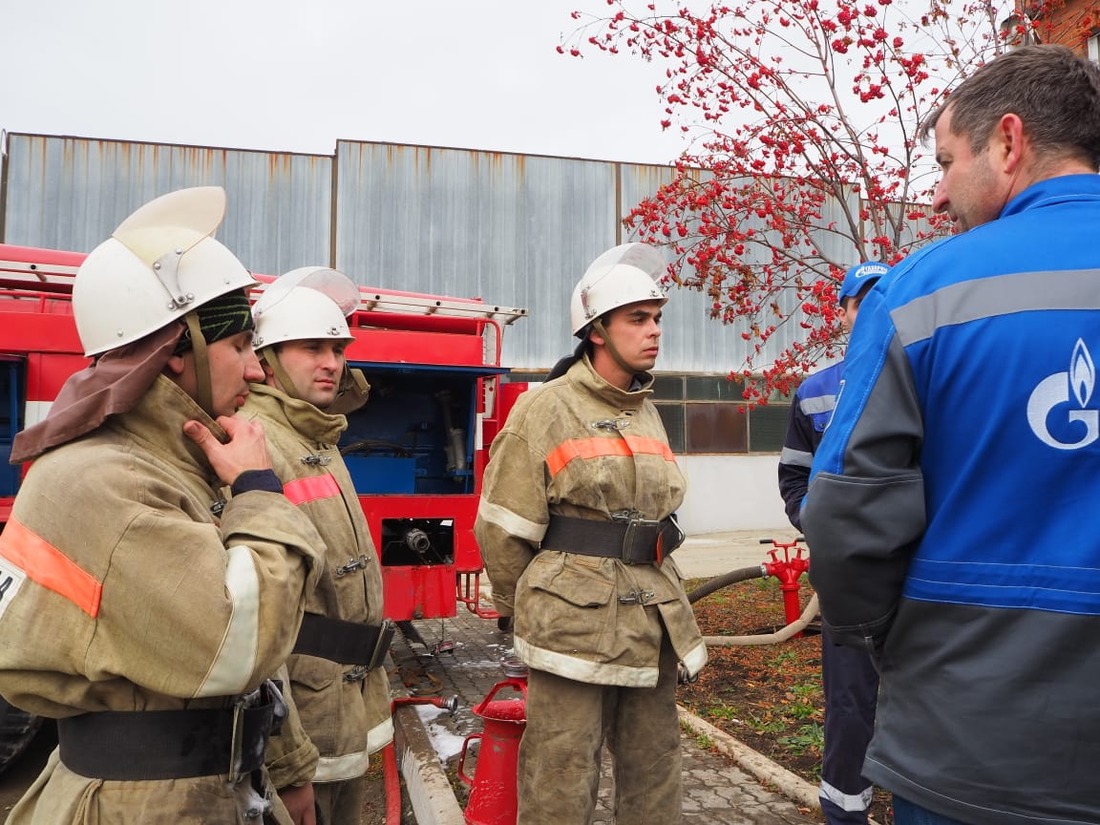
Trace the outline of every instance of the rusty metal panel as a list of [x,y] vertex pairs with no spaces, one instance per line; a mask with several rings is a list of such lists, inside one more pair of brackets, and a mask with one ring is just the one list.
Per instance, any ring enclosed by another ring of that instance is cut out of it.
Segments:
[[[710,317],[712,299],[698,289],[670,285],[669,301],[664,310],[662,353],[657,367],[662,371],[705,374],[724,373],[743,366],[749,345],[742,336],[748,325],[740,319],[732,324],[723,324],[720,319]],[[621,204],[624,217],[643,200],[657,193],[659,188],[673,179],[675,174],[672,167],[633,165],[623,164],[621,171]],[[790,343],[790,333],[797,330],[801,314],[792,296],[780,295],[780,305],[791,304],[789,309],[797,314],[792,323],[777,331],[776,335],[755,359],[757,364],[770,363],[781,349]],[[705,180],[708,173],[699,170],[698,179]],[[765,252],[759,249],[755,255],[762,260]],[[754,252],[750,246],[747,257],[751,260]],[[763,221],[756,221],[759,229],[764,230]],[[623,239],[628,241],[635,236],[631,235]]]
[[325,156],[10,133],[8,139],[4,240],[9,243],[86,252],[105,239],[130,212],[152,198],[181,187],[218,184],[226,189],[229,208],[217,235],[253,271],[277,274],[297,266],[330,263],[332,158]]
[[547,368],[573,347],[568,324],[568,303],[573,286],[591,259],[616,242],[619,220],[615,183],[618,165],[606,162],[440,148],[340,141],[337,146],[336,266],[361,282],[388,288],[467,297],[481,297],[496,304],[527,307],[530,316],[514,325],[505,336],[504,362],[530,369]]
[[[745,345],[739,334],[742,325],[727,326],[709,318],[710,299],[698,290],[669,285],[669,301],[663,310],[662,351],[656,367],[663,372],[725,372],[740,362]],[[623,217],[645,199],[656,194],[661,186],[673,180],[676,170],[668,166],[623,164],[620,173],[620,202]],[[635,240],[635,233],[630,233],[621,237],[620,242]]]

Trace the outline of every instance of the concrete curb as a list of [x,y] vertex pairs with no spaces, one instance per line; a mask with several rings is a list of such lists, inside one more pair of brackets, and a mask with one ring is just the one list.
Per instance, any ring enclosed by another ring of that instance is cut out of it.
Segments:
[[413,811],[417,825],[465,825],[464,815],[428,734],[414,705],[397,708],[394,714],[395,746],[399,767]]
[[696,735],[706,736],[720,752],[728,757],[741,768],[761,781],[774,786],[782,794],[796,803],[815,810],[820,810],[819,792],[818,788],[721,730],[691,713],[681,706],[677,706],[681,723]]
[[[717,749],[759,780],[774,786],[789,799],[812,810],[821,811],[819,788],[786,769],[724,732],[678,705],[677,709],[682,724],[695,734],[707,736],[714,744]],[[881,825],[876,820],[868,817],[868,825]]]

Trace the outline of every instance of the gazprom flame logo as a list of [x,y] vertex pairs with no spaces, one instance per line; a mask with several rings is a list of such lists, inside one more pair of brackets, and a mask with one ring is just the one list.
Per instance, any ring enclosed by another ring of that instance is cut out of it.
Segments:
[[[1088,409],[1096,386],[1096,368],[1090,353],[1082,340],[1078,338],[1071,356],[1068,372],[1059,372],[1048,376],[1035,387],[1028,401],[1027,414],[1029,425],[1037,437],[1045,444],[1056,449],[1071,450],[1087,446],[1100,439],[1100,414],[1097,409]],[[1077,440],[1066,440],[1078,434]],[[1057,435],[1051,432],[1052,425]]]

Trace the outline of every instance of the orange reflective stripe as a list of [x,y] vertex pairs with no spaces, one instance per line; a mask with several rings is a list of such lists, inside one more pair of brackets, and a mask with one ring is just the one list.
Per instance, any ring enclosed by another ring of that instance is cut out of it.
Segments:
[[67,599],[93,618],[98,616],[102,592],[102,584],[59,550],[16,520],[12,519],[8,522],[0,536],[0,555],[20,567],[31,580]]
[[609,437],[606,438],[572,439],[564,442],[556,448],[548,455],[546,460],[552,477],[557,475],[568,463],[577,458],[586,459],[591,459],[604,456],[628,456],[632,453],[623,439]]
[[670,462],[675,462],[675,457],[669,445],[664,441],[659,439],[638,437],[626,435],[624,437],[634,454],[641,454],[656,455]]
[[341,495],[339,487],[334,477],[330,474],[308,477],[294,480],[285,484],[283,488],[284,494],[293,504],[297,505],[324,498],[337,497]]
[[557,475],[568,463],[575,459],[592,459],[600,457],[617,456],[625,457],[633,455],[657,455],[668,461],[676,461],[669,446],[659,439],[623,436],[621,438],[603,437],[584,439],[571,439],[564,442],[556,448],[548,455],[546,460],[552,477]]

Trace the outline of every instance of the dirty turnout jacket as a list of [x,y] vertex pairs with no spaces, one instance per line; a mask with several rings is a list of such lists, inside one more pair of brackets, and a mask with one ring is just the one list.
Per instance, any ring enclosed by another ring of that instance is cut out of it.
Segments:
[[553,514],[607,522],[613,513],[634,511],[645,519],[663,520],[680,506],[686,488],[655,406],[649,400],[651,381],[637,391],[621,391],[596,375],[586,356],[573,364],[565,375],[521,396],[492,445],[475,530],[499,611],[515,617],[514,648],[529,666],[578,681],[630,687],[656,686],[661,642],[665,633],[690,675],[697,673],[706,662],[706,651],[674,562],[669,557],[659,564],[626,564],[619,560],[570,553],[566,547],[539,547]]
[[[356,492],[336,444],[347,425],[345,416],[326,414],[313,405],[265,385],[254,385],[243,412],[257,415],[264,425],[276,471],[284,483],[284,495],[312,520],[324,542],[327,563],[319,585],[309,596],[305,612],[345,621],[376,625],[383,619],[383,589],[379,561]],[[360,679],[344,680],[354,667],[313,656],[295,654],[288,661],[293,696],[303,727],[320,754],[313,782],[330,782],[355,778],[366,773],[369,756],[393,739],[388,678],[382,666]],[[269,748],[271,775],[278,788],[311,780],[301,773],[306,765],[287,749],[293,742],[274,740]]]
[[[218,483],[200,450],[181,431],[185,421],[196,418],[217,434],[223,431],[175,384],[161,376],[132,410],[112,417],[92,433],[43,453],[31,466],[0,539],[0,582],[7,582],[0,600],[0,691],[11,703],[30,712],[57,718],[98,711],[139,711],[229,707],[233,696],[255,688],[287,659],[320,563],[315,556],[320,540],[311,523],[282,494],[258,490],[243,492],[225,505],[218,517]],[[170,780],[104,781],[75,774],[57,761],[56,754],[8,823],[242,823],[257,802],[247,776],[233,785],[225,774]]]

